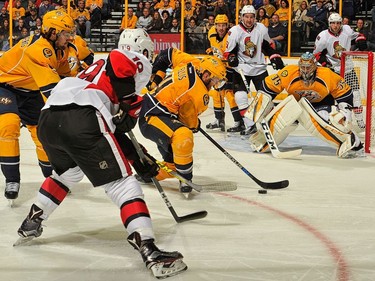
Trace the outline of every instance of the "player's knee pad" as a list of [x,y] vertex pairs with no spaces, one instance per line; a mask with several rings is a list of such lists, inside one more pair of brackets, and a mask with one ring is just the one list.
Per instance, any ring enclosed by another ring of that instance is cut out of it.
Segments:
[[245,114],[245,118],[246,117],[256,123],[256,122],[260,121],[271,111],[273,107],[272,98],[271,96],[262,91],[258,91],[256,95],[252,100]]
[[237,105],[240,110],[241,114],[241,116],[244,116],[245,112],[249,105],[249,101],[248,99],[247,92],[243,91],[239,91],[235,92],[235,101]]
[[192,156],[193,152],[194,140],[192,131],[186,127],[179,127],[174,133],[171,139],[171,144],[173,152],[174,162],[177,165],[185,165],[193,162],[193,158]]
[[340,147],[343,142],[347,141],[349,135],[347,129],[345,132],[331,124],[329,120],[334,120],[334,122],[339,122],[340,119],[342,119],[342,115],[334,114],[330,117],[330,112],[326,111],[327,112],[321,111],[320,115],[306,98],[302,98],[299,102],[303,111],[299,118],[301,124],[309,133],[338,148]]
[[20,119],[18,115],[13,113],[6,113],[0,115],[0,155],[5,156],[19,156],[20,152],[19,151],[19,147],[20,125]]
[[64,174],[58,175],[54,170],[52,173],[52,177],[60,182],[66,186],[70,189],[71,188],[82,180],[84,176],[84,174],[81,169],[77,166],[76,167],[68,169],[68,170],[63,173]]
[[[298,103],[292,95],[290,95],[271,110],[264,119],[269,123],[271,133],[273,134],[276,144],[280,144],[286,139],[289,134],[295,130],[299,126],[296,122],[302,112],[302,110]],[[258,132],[250,137],[251,147],[256,151],[261,152],[265,152],[270,151],[260,123],[257,123]]]

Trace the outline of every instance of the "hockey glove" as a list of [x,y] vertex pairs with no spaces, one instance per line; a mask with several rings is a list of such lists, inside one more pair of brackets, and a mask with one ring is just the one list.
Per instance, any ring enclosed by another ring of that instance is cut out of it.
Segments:
[[367,45],[366,38],[363,34],[359,34],[359,35],[355,40],[357,46],[360,51],[365,51],[367,49]]
[[136,95],[133,97],[133,101],[125,100],[121,101],[120,104],[120,109],[119,114],[113,117],[112,121],[116,126],[116,131],[119,132],[124,133],[128,132],[135,127],[138,118],[142,103],[143,98],[140,96]]
[[232,54],[231,53],[228,57],[228,65],[231,67],[237,67],[239,65],[239,61],[236,55]]
[[146,181],[157,175],[158,175],[159,167],[157,163],[156,164],[156,159],[154,158],[146,152],[144,152],[146,158],[143,162],[138,158],[133,161],[132,165],[135,170],[140,177]]
[[199,118],[198,119],[198,124],[196,128],[191,128],[191,130],[194,134],[195,133],[199,132],[201,126],[201,122]]
[[270,56],[270,60],[273,68],[276,70],[278,70],[284,68],[285,66],[282,60],[280,55],[278,54],[274,54]]
[[320,63],[321,66],[326,67],[330,67],[332,66],[330,62],[328,60],[326,56],[327,52],[326,48],[323,52],[317,53],[316,52],[315,57],[318,63]]

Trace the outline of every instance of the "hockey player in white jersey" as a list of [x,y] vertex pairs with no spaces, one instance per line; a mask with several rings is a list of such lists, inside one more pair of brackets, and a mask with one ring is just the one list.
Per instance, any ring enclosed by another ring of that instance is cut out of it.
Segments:
[[[364,51],[367,47],[365,35],[354,31],[349,25],[343,25],[341,16],[337,13],[332,13],[329,17],[328,21],[329,25],[329,28],[319,33],[315,41],[315,48],[313,52],[319,63],[323,66],[329,67],[338,74],[340,74],[341,60],[341,55],[343,51],[350,51],[353,44],[357,50]],[[344,77],[347,82],[353,91],[354,115],[356,120],[358,130],[361,131],[365,127],[362,114],[361,97],[358,79],[353,67],[353,63],[348,62]]]
[[[231,28],[228,33],[227,46],[223,57],[228,60],[228,64],[238,72],[234,74],[235,95],[235,99],[242,117],[243,117],[249,105],[248,95],[248,90],[241,77],[238,71],[243,71],[248,84],[252,81],[256,89],[260,89],[261,84],[264,78],[268,76],[267,67],[265,56],[269,56],[272,66],[276,69],[280,69],[285,66],[280,56],[272,46],[274,43],[270,38],[268,34],[268,29],[261,23],[257,23],[255,18],[256,12],[255,8],[251,5],[245,5],[241,11],[241,22],[237,25]],[[244,117],[244,121],[246,129],[240,134],[247,134],[253,129],[253,122]]]
[[[137,172],[149,177],[157,175],[159,166],[149,158],[149,164],[141,162],[130,140],[124,134],[134,128],[140,110],[142,98],[134,93],[145,87],[151,75],[152,64],[142,53],[153,53],[153,45],[148,44],[148,37],[133,33],[129,36],[126,50],[115,49],[111,51],[107,59],[98,60],[76,77],[63,79],[57,84],[42,111],[38,131],[38,135],[46,151],[54,170],[52,176],[48,177],[42,184],[36,201],[31,207],[29,214],[17,231],[21,237],[15,244],[23,243],[41,235],[43,230],[41,223],[48,219],[65,198],[70,188],[81,180],[85,174],[94,187],[102,187],[107,195],[119,208],[122,222],[129,235],[127,240],[141,255],[147,267],[158,278],[165,278],[180,273],[188,268],[182,260],[183,256],[178,252],[167,252],[158,249],[154,242],[155,237],[148,209],[143,197],[143,193],[139,183],[133,175],[129,164],[133,165]],[[113,118],[118,112],[121,118]]]

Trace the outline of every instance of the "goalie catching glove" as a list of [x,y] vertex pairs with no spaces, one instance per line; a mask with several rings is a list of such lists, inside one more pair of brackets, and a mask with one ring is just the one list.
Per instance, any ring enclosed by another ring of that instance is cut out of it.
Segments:
[[116,126],[116,131],[123,133],[129,132],[131,130],[135,127],[137,120],[138,119],[141,107],[143,98],[141,96],[135,95],[130,102],[130,100],[125,100],[121,101],[119,105],[120,109],[118,114],[114,116],[112,120],[113,122]]

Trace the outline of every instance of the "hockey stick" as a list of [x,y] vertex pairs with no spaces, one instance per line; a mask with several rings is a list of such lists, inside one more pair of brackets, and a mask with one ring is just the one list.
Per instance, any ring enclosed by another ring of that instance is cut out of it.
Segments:
[[302,148],[296,149],[291,149],[287,151],[280,151],[274,138],[270,130],[268,123],[263,119],[261,122],[261,126],[268,145],[271,151],[272,155],[276,158],[292,158],[300,156],[302,152]]
[[232,191],[237,190],[237,186],[235,183],[231,182],[220,182],[208,184],[204,184],[202,185],[196,184],[186,179],[175,171],[169,168],[161,162],[160,161],[156,161],[160,168],[167,172],[180,181],[186,184],[198,192],[211,192],[228,191]]
[[[187,221],[199,219],[203,218],[207,216],[207,211],[200,211],[186,215],[182,216],[178,216],[172,205],[160,184],[157,179],[153,176],[152,180],[155,186],[159,192],[166,205],[177,223],[181,223]],[[135,137],[135,136],[132,131],[129,131],[128,134],[142,162],[146,161],[146,157],[141,147]]]
[[235,164],[247,175],[260,186],[265,189],[280,189],[288,187],[290,181],[286,180],[275,182],[264,182],[258,179],[254,176],[244,167],[231,155],[206,132],[202,129],[200,127],[199,131],[209,140],[221,151]]
[[[288,151],[280,151],[277,145],[273,135],[266,121],[263,119],[261,122],[262,132],[264,135],[271,152],[273,157],[278,158],[291,158],[296,157],[300,155],[302,151],[303,150],[299,148],[297,149],[292,149]],[[239,69],[239,72],[243,81],[248,92],[250,91],[250,88],[242,69]]]

